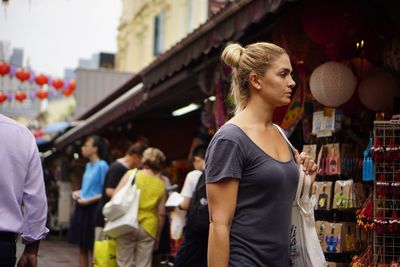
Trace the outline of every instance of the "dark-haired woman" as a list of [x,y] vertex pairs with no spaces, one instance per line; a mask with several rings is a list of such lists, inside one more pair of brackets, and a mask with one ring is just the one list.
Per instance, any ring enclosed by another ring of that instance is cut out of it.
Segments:
[[79,260],[79,267],[89,267],[89,252],[93,249],[94,237],[94,231],[95,213],[97,205],[101,198],[102,190],[105,176],[109,168],[107,162],[100,158],[105,150],[105,145],[102,139],[97,136],[91,136],[86,139],[84,144],[81,149],[83,157],[87,158],[89,161],[86,165],[81,185],[81,189],[72,193],[72,198],[77,202],[75,210],[71,220],[68,236],[68,241],[80,247]]

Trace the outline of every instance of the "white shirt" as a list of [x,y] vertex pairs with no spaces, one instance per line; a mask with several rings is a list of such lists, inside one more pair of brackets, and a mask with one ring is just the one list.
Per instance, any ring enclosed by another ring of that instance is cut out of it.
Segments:
[[200,177],[202,174],[202,172],[198,170],[194,170],[190,172],[189,172],[186,177],[185,180],[183,187],[180,194],[184,197],[191,198],[193,198],[192,197],[198,181]]

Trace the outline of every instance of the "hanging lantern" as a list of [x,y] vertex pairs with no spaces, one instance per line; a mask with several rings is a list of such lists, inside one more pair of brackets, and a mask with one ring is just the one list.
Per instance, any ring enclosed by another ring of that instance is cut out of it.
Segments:
[[72,95],[74,93],[75,89],[75,82],[76,81],[72,80],[67,84],[68,87],[62,90],[63,95],[68,96]]
[[373,64],[369,62],[366,58],[356,57],[358,58],[353,58],[351,61],[351,63],[356,74],[359,78],[363,78],[364,77],[371,71],[374,66]]
[[2,91],[0,91],[0,104],[6,101],[7,101],[8,98],[6,94]]
[[22,68],[16,71],[15,75],[20,82],[23,82],[29,80],[30,76],[30,72]]
[[48,91],[42,88],[36,92],[36,97],[40,99],[41,100],[48,98]]
[[317,101],[326,106],[331,107],[335,107],[339,106],[349,100],[353,94],[355,90],[356,86],[356,80],[350,68],[345,65],[341,63],[333,62],[328,62],[321,65],[315,69],[310,78],[310,89],[313,96]]
[[26,93],[25,93],[21,91],[17,91],[14,96],[14,98],[18,101],[22,103],[27,97]]
[[373,111],[378,112],[383,112],[392,110],[393,106],[393,102],[395,97],[400,95],[400,89],[397,80],[390,74],[378,69],[362,80],[358,89],[359,98],[364,106]]
[[59,79],[55,79],[53,80],[52,81],[52,85],[54,88],[58,90],[64,86],[64,84],[63,80]]
[[39,86],[43,86],[43,85],[48,83],[48,77],[45,75],[41,74],[37,76],[36,75],[35,81]]
[[73,92],[75,89],[76,84],[75,80],[71,80],[68,84],[70,90],[71,89]]
[[314,0],[310,0],[305,2],[301,13],[304,30],[311,40],[317,44],[322,46],[343,44],[349,41],[352,34],[354,34],[359,27],[360,29],[360,9],[355,2],[344,0],[332,0],[328,1]]
[[396,74],[400,74],[400,36],[397,36],[387,44],[384,50],[383,59],[384,65],[392,72]]
[[7,75],[10,71],[11,69],[9,65],[5,62],[4,61],[0,61],[0,75],[3,76]]

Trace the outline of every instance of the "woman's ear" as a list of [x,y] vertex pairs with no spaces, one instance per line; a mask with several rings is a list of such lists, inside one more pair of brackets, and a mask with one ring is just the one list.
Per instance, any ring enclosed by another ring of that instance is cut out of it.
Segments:
[[260,80],[257,74],[253,73],[250,73],[249,76],[249,85],[250,85],[254,88],[258,90],[262,89],[261,88],[261,85]]

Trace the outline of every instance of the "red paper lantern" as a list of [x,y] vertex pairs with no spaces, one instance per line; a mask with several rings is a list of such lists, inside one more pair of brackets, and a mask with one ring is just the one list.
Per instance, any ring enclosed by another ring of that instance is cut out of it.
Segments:
[[359,97],[363,105],[369,109],[376,112],[382,112],[391,111],[393,107],[394,98],[400,96],[400,91],[399,87],[398,82],[395,77],[388,73],[380,69],[376,69],[369,75],[362,80],[358,88]]
[[63,80],[59,79],[55,79],[53,80],[52,81],[52,85],[54,88],[58,90],[64,86],[64,84]]
[[4,102],[8,99],[7,95],[2,91],[0,91],[0,104]]
[[75,80],[71,80],[68,85],[69,85],[69,89],[73,90],[74,92],[76,84]]
[[63,89],[62,91],[63,95],[68,96],[72,95],[74,93],[74,89],[73,88],[69,88],[67,89]]
[[10,67],[6,62],[0,61],[0,75],[3,76],[7,75],[10,71],[11,69]]
[[41,99],[42,100],[48,98],[48,91],[43,89],[41,89],[37,91],[36,94],[37,98]]
[[15,75],[19,81],[20,80],[22,82],[29,80],[30,76],[30,72],[22,68],[20,69],[18,69]]
[[45,75],[41,74],[37,76],[36,75],[35,81],[39,86],[43,86],[43,85],[48,83],[48,77]]
[[62,95],[69,96],[73,94],[75,90],[75,86],[76,84],[74,80],[71,80],[68,84],[68,88],[64,89],[63,89],[62,93],[64,94]]
[[361,23],[359,7],[354,2],[356,1],[338,0],[331,0],[325,1],[315,0],[305,1],[302,12],[302,20],[304,29],[309,38],[317,44],[322,46],[331,45],[340,45],[346,43],[359,28]]
[[22,103],[27,97],[26,93],[25,93],[21,91],[17,91],[15,94],[14,98],[18,101]]

